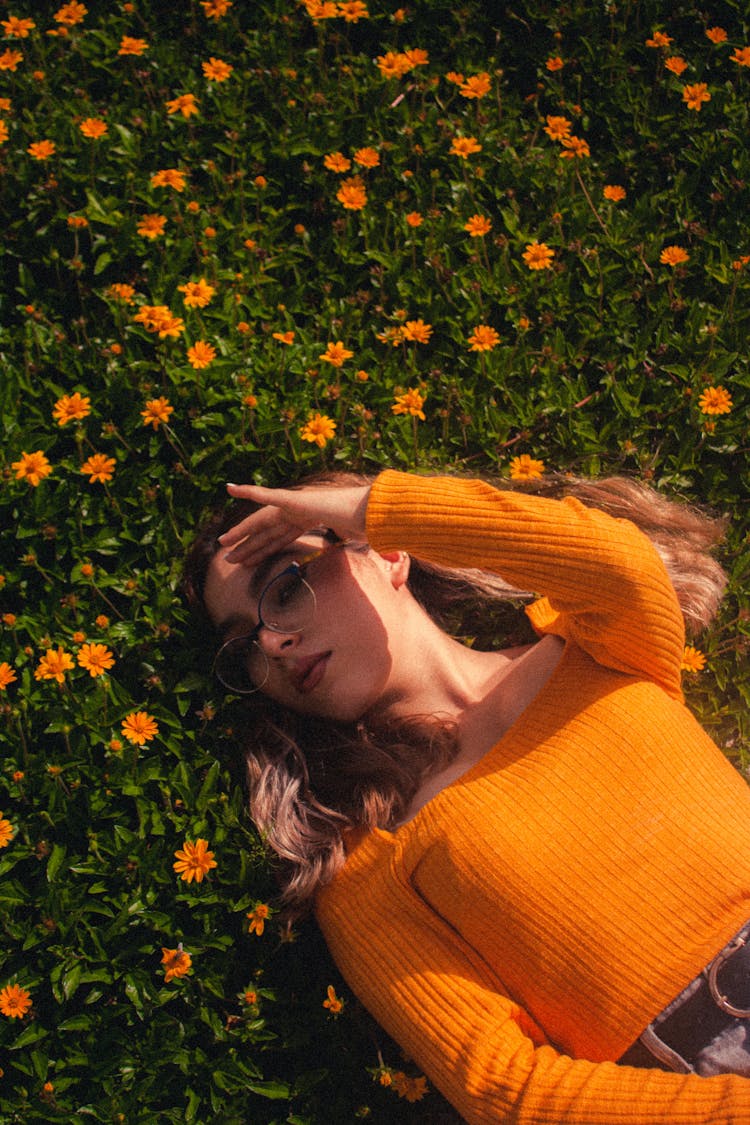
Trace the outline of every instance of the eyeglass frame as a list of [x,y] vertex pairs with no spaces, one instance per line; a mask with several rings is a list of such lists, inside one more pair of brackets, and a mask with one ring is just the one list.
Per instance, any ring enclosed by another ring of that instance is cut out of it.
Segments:
[[[215,678],[226,691],[234,695],[252,695],[260,692],[267,681],[270,668],[268,657],[258,641],[259,632],[264,628],[279,634],[300,632],[304,625],[300,629],[280,628],[262,620],[261,606],[268,589],[286,575],[296,575],[309,590],[313,600],[313,617],[317,606],[317,600],[314,589],[305,578],[306,569],[319,558],[337,548],[349,548],[363,552],[369,550],[369,543],[359,540],[334,538],[335,533],[327,529],[321,533],[329,539],[324,546],[303,556],[301,560],[294,560],[265,584],[258,597],[257,604],[258,622],[250,632],[239,634],[224,641],[216,651],[212,665],[212,672]],[[248,689],[240,689],[224,680],[218,671],[217,666],[222,654],[227,647],[245,641],[249,652],[251,645],[256,645],[266,661],[266,676],[261,685]]]

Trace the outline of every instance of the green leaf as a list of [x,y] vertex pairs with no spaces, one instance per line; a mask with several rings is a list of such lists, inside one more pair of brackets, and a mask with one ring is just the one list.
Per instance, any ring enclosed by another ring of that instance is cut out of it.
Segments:
[[47,881],[51,883],[55,881],[65,861],[67,854],[67,849],[65,845],[55,844],[47,861],[46,872]]

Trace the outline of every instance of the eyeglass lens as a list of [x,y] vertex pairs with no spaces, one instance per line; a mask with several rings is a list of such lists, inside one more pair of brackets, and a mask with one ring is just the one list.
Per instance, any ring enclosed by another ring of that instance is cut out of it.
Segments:
[[261,596],[258,607],[258,615],[263,625],[273,630],[288,632],[299,632],[307,623],[315,610],[315,596],[313,590],[305,580],[300,566],[283,572],[270,582]]
[[[261,625],[275,632],[300,632],[313,617],[316,603],[314,591],[302,576],[301,568],[297,566],[281,573],[269,583],[260,598],[258,610]],[[267,655],[253,634],[233,638],[224,644],[217,655],[215,669],[216,676],[226,688],[239,694],[246,694],[262,689],[268,677],[269,667]]]

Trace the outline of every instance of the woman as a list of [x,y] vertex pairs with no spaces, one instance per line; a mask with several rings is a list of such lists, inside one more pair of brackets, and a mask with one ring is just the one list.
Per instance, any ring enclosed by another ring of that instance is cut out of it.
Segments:
[[[189,586],[221,634],[217,674],[250,700],[246,738],[253,817],[286,867],[286,900],[296,908],[312,901],[330,950],[355,993],[469,1122],[622,1123],[750,1123],[750,810],[750,790],[685,708],[679,684],[685,614],[695,625],[709,621],[723,586],[721,572],[705,550],[717,531],[702,518],[626,481],[570,482],[565,499],[495,489],[481,482],[385,472],[371,482],[345,480],[287,490],[228,486],[247,509],[202,536],[192,555]],[[482,652],[444,632],[435,609],[450,610],[460,588],[476,597],[528,590],[539,596],[526,610],[538,640]]]

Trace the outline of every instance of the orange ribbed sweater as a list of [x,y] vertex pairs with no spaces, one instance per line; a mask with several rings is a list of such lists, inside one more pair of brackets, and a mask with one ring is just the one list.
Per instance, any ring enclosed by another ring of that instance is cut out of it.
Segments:
[[541,596],[528,611],[537,630],[559,634],[567,641],[560,663],[542,690],[490,752],[394,832],[378,830],[354,839],[345,865],[318,897],[317,916],[335,959],[355,994],[470,1123],[529,1125],[734,1125],[750,1123],[750,1080],[732,1076],[706,1078],[614,1065],[643,1029],[750,917],[750,789],[687,711],[681,696],[682,619],[672,587],[654,548],[636,527],[568,499],[560,501],[495,490],[482,482],[418,477],[387,471],[375,480],[367,511],[368,542],[379,551],[399,549],[445,565],[484,567]]

